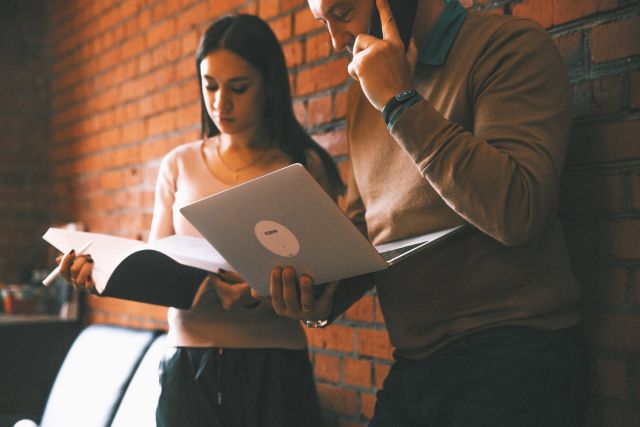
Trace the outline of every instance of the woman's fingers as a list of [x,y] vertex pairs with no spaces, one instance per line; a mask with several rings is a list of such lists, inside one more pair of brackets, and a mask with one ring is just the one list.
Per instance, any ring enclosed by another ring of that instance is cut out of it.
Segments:
[[[83,255],[75,257],[75,258],[70,268],[70,273],[71,281],[75,284],[77,284],[79,275],[82,270],[87,263],[88,259],[90,259],[90,255]],[[89,263],[92,264],[93,260]]]
[[75,250],[72,249],[69,253],[65,254],[61,259],[59,266],[60,266],[60,274],[68,283],[72,282],[70,269],[72,264],[75,259]]
[[220,277],[225,281],[229,283],[241,283],[245,281],[238,273],[224,270],[225,269],[219,269],[217,274]]
[[[87,258],[80,266],[74,282],[74,285],[90,290],[88,282],[92,277],[93,259]],[[95,288],[95,282],[92,287]]]

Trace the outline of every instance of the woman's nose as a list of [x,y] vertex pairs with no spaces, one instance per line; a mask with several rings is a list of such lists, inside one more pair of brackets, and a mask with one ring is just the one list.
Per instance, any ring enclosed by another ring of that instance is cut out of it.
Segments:
[[214,101],[214,109],[220,112],[228,112],[231,108],[232,104],[231,101],[231,97],[228,91],[221,88],[216,94]]

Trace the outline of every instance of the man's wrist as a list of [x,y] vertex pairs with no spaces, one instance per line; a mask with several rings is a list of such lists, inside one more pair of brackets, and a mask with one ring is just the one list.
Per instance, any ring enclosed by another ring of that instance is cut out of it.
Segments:
[[388,102],[384,106],[381,112],[383,118],[386,125],[388,125],[393,113],[397,110],[403,105],[412,100],[419,95],[415,89],[408,89],[401,92],[390,98]]

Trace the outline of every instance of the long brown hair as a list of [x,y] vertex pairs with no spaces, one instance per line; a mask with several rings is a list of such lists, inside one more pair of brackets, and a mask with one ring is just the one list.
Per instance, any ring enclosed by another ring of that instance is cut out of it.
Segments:
[[[245,14],[225,16],[211,24],[202,36],[195,55],[198,83],[201,85],[200,64],[208,54],[220,49],[225,49],[243,58],[259,70],[270,93],[265,119],[280,149],[289,156],[292,161],[307,165],[306,152],[309,149],[317,153],[322,161],[332,185],[337,193],[344,192],[344,186],[332,157],[316,142],[308,135],[297,120],[294,114],[285,58],[280,43],[268,24],[256,16]],[[203,95],[200,91],[201,109],[201,129],[203,137],[210,137],[221,133],[208,114]]]

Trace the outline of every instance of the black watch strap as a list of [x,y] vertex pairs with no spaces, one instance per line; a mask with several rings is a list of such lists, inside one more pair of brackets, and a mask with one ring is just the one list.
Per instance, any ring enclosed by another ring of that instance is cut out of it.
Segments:
[[392,113],[394,111],[401,105],[413,98],[417,93],[415,89],[409,89],[398,94],[392,97],[385,105],[382,110],[382,114],[385,124],[388,124]]

